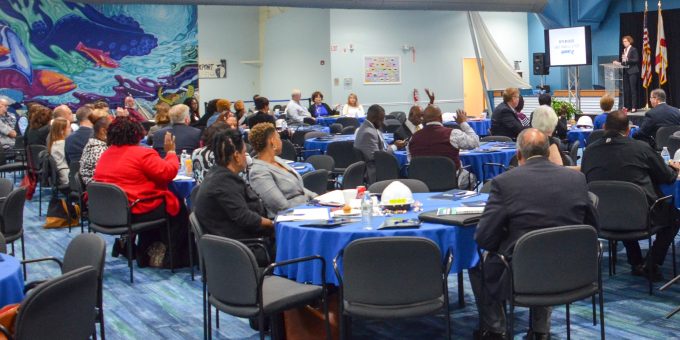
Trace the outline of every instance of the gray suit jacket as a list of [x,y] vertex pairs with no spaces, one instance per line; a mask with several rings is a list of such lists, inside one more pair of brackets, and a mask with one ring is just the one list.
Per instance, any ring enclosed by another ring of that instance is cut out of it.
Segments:
[[249,180],[253,189],[262,199],[267,210],[267,214],[271,217],[275,217],[278,212],[290,208],[306,203],[308,200],[317,196],[316,194],[304,188],[303,182],[301,177],[294,169],[287,165],[283,159],[276,157],[276,161],[281,165],[287,169],[286,170],[258,159],[254,159],[249,172]]
[[382,134],[370,121],[365,120],[359,128],[356,133],[354,144],[354,147],[362,152],[363,156],[366,161],[366,167],[369,183],[373,183],[375,179],[375,175],[376,171],[374,162],[374,152],[379,151],[386,151],[391,153],[392,149],[387,147]]

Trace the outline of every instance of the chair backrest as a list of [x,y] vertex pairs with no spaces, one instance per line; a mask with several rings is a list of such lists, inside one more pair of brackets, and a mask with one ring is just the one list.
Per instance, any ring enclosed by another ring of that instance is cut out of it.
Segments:
[[334,159],[330,156],[326,155],[312,155],[305,160],[306,162],[311,164],[316,170],[324,170],[333,171],[335,167],[335,163]]
[[[675,133],[675,132],[680,131],[680,126],[675,125],[677,126],[667,126],[661,127],[657,130],[655,139],[657,146],[657,148],[661,150],[663,147],[668,145],[668,141],[669,137]],[[670,157],[673,157],[672,153]]]
[[647,225],[647,221],[649,205],[644,191],[638,186],[632,183],[619,181],[594,181],[589,183],[589,191],[596,195],[599,199],[597,209],[599,217],[599,226],[601,230],[616,231],[626,231],[645,230]]
[[343,126],[343,125],[338,123],[334,123],[332,124],[331,124],[329,128],[330,128],[330,133],[333,134],[337,134],[341,133]]
[[79,174],[80,163],[78,161],[74,161],[69,164],[69,187],[71,191],[75,192],[82,193],[82,183],[79,183],[80,179],[77,175]]
[[512,138],[505,136],[497,135],[493,136],[494,135],[490,136],[481,137],[480,142],[512,142]]
[[342,279],[343,299],[350,303],[358,303],[383,306],[411,304],[438,298],[443,295],[443,270],[442,255],[438,246],[431,240],[418,237],[378,237],[358,239],[352,242],[344,249],[342,264],[344,273]]
[[348,166],[345,170],[343,175],[342,184],[342,189],[352,189],[365,184],[366,162],[360,161],[355,163]]
[[412,193],[430,193],[429,189],[425,183],[419,180],[413,179],[393,179],[389,180],[385,180],[374,183],[370,186],[368,190],[373,194],[382,194],[386,187],[393,182],[398,181],[405,185],[410,189]]
[[457,178],[457,169],[455,164],[450,158],[438,156],[412,157],[408,170],[409,178],[421,180],[427,185],[431,192],[447,191],[458,187]]
[[381,181],[386,180],[395,179],[399,178],[399,173],[400,171],[399,164],[396,158],[393,154],[383,151],[377,151],[373,153],[376,171],[376,176],[375,181]]
[[63,260],[62,273],[66,273],[79,268],[87,266],[91,266],[97,270],[98,278],[101,278],[103,273],[106,247],[105,241],[99,236],[93,233],[84,233],[75,237],[69,244],[65,252]]
[[670,154],[671,158],[674,158],[676,151],[680,149],[680,136],[674,134],[674,135],[669,136],[666,146],[667,146]]
[[223,303],[230,305],[249,306],[257,305],[257,289],[259,274],[258,266],[254,255],[248,247],[236,240],[226,238],[213,235],[205,235],[199,240],[199,245],[203,258],[207,280],[208,291],[210,295]]
[[352,135],[355,133],[356,129],[356,127],[354,126],[346,126],[341,130],[341,134],[344,135]]
[[579,157],[578,156],[578,151],[580,147],[580,142],[577,140],[572,143],[569,153],[571,158],[574,162],[577,162]]
[[586,146],[590,145],[591,144],[597,140],[602,138],[604,136],[605,130],[601,129],[599,129],[591,132],[591,134],[587,137],[586,142]]
[[303,183],[305,188],[319,195],[326,193],[328,184],[329,171],[324,169],[320,169],[307,173],[302,176]]
[[294,132],[291,138],[291,142],[295,145],[301,147],[304,145],[305,137],[307,130],[303,129],[299,129]]
[[296,161],[297,159],[297,152],[294,145],[288,140],[282,140],[282,151],[280,157],[287,160]]
[[0,223],[0,232],[6,235],[15,235],[23,229],[24,206],[26,198],[26,188],[22,187],[18,187],[18,188],[9,193],[2,207],[2,215],[0,219],[2,223]]
[[[189,216],[190,227],[194,237],[194,240],[190,240],[189,242],[195,242],[197,250],[199,261],[199,268],[202,274],[204,271],[204,266],[201,248],[199,247],[199,243],[204,234],[203,229],[194,212],[192,212]],[[203,279],[205,281],[205,274]]]
[[69,272],[37,286],[22,302],[19,308],[21,312],[17,315],[16,323],[15,338],[36,340],[47,339],[88,339],[95,328],[96,307],[98,283],[97,282],[97,269],[87,266]]
[[0,178],[0,198],[8,197],[9,193],[13,190],[13,182],[10,180],[6,178]]
[[385,119],[383,128],[385,133],[393,133],[399,129],[402,125],[399,120],[393,119]]
[[589,191],[588,194],[589,199],[591,203],[594,208],[597,208],[599,204],[599,197],[595,194]]
[[569,154],[569,153],[565,151],[561,151],[560,154],[563,164],[563,166],[572,166],[576,165],[575,161],[572,158]]
[[354,151],[354,141],[336,141],[330,143],[327,148],[326,154],[331,157],[332,157],[335,163],[335,169],[342,169],[346,168],[350,165],[360,160],[357,157]]
[[113,184],[96,182],[92,182],[87,186],[88,200],[88,215],[90,223],[103,227],[118,227],[130,224],[130,215],[129,202],[126,193],[120,188]]
[[[304,139],[305,141],[312,138],[315,138],[328,136],[328,133],[321,131],[306,131],[304,134]],[[304,146],[304,142],[303,140],[303,144]]]
[[402,124],[406,121],[407,117],[407,115],[405,112],[401,111],[395,111],[391,112],[385,117],[389,116],[393,117],[396,119]]
[[191,208],[192,212],[195,207],[195,204],[199,190],[200,185],[201,184],[197,185],[192,189],[190,194]]
[[353,126],[356,128],[358,128],[360,124],[358,119],[353,117],[341,117],[336,120],[336,123],[341,124],[344,128],[349,126]]
[[33,144],[28,146],[28,162],[29,168],[33,171],[40,171],[42,168],[42,162],[40,158],[41,152],[46,151],[47,147],[45,145]]
[[513,254],[512,264],[514,291],[518,294],[529,294],[536,295],[561,293],[585,287],[598,281],[599,256],[597,231],[591,226],[585,225],[573,225],[540,229],[531,231],[524,235],[517,241]]

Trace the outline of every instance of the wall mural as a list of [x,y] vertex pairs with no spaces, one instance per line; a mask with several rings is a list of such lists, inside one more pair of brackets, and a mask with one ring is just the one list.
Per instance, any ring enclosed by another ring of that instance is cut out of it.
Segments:
[[51,106],[66,103],[74,108],[100,99],[108,101],[111,107],[122,106],[124,97],[130,94],[137,99],[138,104],[148,109],[160,100],[172,104],[181,102],[186,98],[194,95],[198,85],[197,66],[198,55],[197,40],[197,11],[195,5],[90,5],[58,0],[1,0],[0,5],[0,94],[17,101],[37,101]]

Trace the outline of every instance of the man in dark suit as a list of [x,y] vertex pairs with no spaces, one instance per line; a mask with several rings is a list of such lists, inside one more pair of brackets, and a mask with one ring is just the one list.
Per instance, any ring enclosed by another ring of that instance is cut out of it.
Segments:
[[615,60],[614,64],[619,64],[627,67],[623,72],[623,83],[624,107],[631,109],[631,112],[636,112],[638,104],[638,82],[640,78],[639,60],[639,54],[636,48],[632,46],[634,39],[630,36],[623,36],[622,41],[624,48],[621,58],[621,62]]
[[[628,118],[624,111],[613,111],[608,114],[605,124],[605,134],[602,138],[588,145],[584,152],[581,165],[581,170],[585,175],[588,182],[603,180],[625,181],[638,185],[646,193],[648,204],[652,205],[658,197],[662,196],[658,185],[674,183],[677,177],[677,171],[680,167],[678,163],[672,162],[667,166],[658,153],[644,142],[628,138],[629,129]],[[653,268],[647,268],[643,266],[644,261],[638,241],[624,241],[628,259],[633,275],[645,275],[649,270],[655,280],[661,281],[662,277],[659,267],[663,263],[669,247],[678,231],[677,226],[667,228],[663,228],[657,235],[648,256],[652,256]],[[653,222],[659,225],[668,225],[668,206],[659,210],[660,213],[654,214]]]
[[[480,248],[502,254],[511,260],[516,241],[525,234],[533,230],[567,225],[586,224],[597,227],[597,215],[589,199],[585,176],[576,171],[553,164],[548,160],[549,150],[549,138],[537,129],[532,128],[522,131],[518,137],[518,150],[517,155],[520,166],[493,179],[488,201],[475,233],[475,239]],[[482,274],[480,267],[470,269],[469,273],[480,316],[480,330],[477,331],[476,338],[483,339],[502,339],[506,328],[502,301],[509,297],[509,282],[503,265],[497,257],[491,257],[485,263],[484,278],[485,291],[481,289]],[[532,308],[532,327],[529,331],[528,339],[543,339],[549,337],[551,307]]]
[[73,162],[79,162],[81,158],[84,147],[93,135],[93,123],[88,119],[92,113],[91,107],[89,105],[80,107],[76,112],[76,119],[78,120],[79,128],[65,139],[65,155],[67,163],[70,164]]
[[269,100],[265,97],[259,96],[254,99],[255,105],[257,112],[247,120],[248,127],[252,129],[252,127],[260,123],[270,123],[275,125],[275,119],[269,112]]
[[381,151],[393,152],[393,149],[388,146],[380,129],[385,117],[385,111],[380,105],[375,104],[370,106],[367,112],[366,119],[359,128],[356,133],[354,143],[354,147],[362,152],[363,156],[367,163],[367,174],[369,179],[369,183],[374,183],[376,170],[374,160],[374,152]]
[[415,132],[421,129],[421,125],[423,117],[423,113],[420,106],[415,105],[410,108],[408,118],[394,133],[395,144],[398,148],[403,149],[408,141]]
[[[199,147],[201,132],[202,130],[189,126],[190,121],[189,110],[190,110],[188,106],[183,104],[177,104],[170,109],[169,114],[172,126],[167,128],[162,129],[154,133],[153,140],[160,141],[164,140],[165,133],[169,132],[174,136],[177,150],[180,153],[185,150],[190,155],[192,154],[193,150]],[[165,157],[165,152],[161,143],[155,143],[154,147],[161,157]]]
[[515,88],[507,88],[503,93],[503,103],[499,104],[494,110],[491,119],[491,134],[494,135],[506,136],[515,139],[517,136],[524,128],[514,109],[518,105],[520,96],[519,89]]
[[650,102],[653,108],[645,113],[645,116],[640,126],[639,130],[634,137],[638,139],[646,141],[655,148],[656,144],[654,140],[658,129],[665,126],[673,126],[680,125],[680,110],[667,104],[666,101],[666,95],[663,89],[654,89],[650,95]]

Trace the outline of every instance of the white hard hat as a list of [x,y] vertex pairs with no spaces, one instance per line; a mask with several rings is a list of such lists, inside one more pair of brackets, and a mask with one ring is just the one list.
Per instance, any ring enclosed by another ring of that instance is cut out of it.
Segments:
[[287,127],[287,121],[286,123],[285,119],[277,119],[275,123],[277,129],[286,129]]
[[410,189],[406,185],[399,181],[394,181],[387,186],[383,191],[381,197],[381,205],[386,206],[390,206],[410,204],[414,203],[413,195]]
[[593,126],[592,118],[588,116],[581,116],[576,123],[576,126],[579,127],[588,127],[592,128]]

